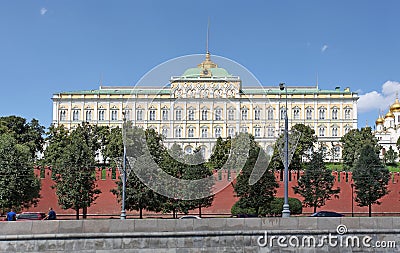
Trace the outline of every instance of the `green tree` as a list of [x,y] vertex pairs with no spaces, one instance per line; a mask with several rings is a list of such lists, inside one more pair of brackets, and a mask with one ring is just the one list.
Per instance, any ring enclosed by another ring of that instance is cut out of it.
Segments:
[[386,151],[384,155],[384,162],[385,164],[394,165],[397,158],[398,158],[398,154],[397,152],[393,150],[392,145],[391,147],[390,145],[389,150]]
[[[269,209],[262,210],[261,214],[265,215],[274,216],[281,216],[283,210],[284,198],[279,198],[275,197],[273,201],[272,201]],[[295,215],[302,214],[302,204],[300,200],[296,198],[288,198],[288,202],[290,207],[290,211],[291,215]]]
[[[45,153],[45,159],[52,167],[52,171],[55,183],[56,192],[59,205],[64,209],[73,209],[76,213],[76,219],[79,219],[79,215],[80,209],[85,209],[91,205],[97,198],[101,191],[96,188],[95,179],[95,150],[94,146],[96,141],[91,138],[97,138],[93,133],[93,128],[85,124],[82,124],[68,134],[61,127],[53,128],[49,137],[49,146]],[[62,148],[62,152],[58,154],[54,154],[54,152],[59,152]]]
[[[142,181],[138,176],[139,174],[142,179],[149,180],[154,176],[149,172],[149,168],[158,162],[161,163],[161,158],[165,150],[162,141],[162,136],[160,135],[152,129],[148,129],[144,130],[140,128],[128,126],[124,130],[127,134],[126,140],[129,152],[128,168],[134,166],[135,171],[131,171],[128,175],[126,183],[126,193],[125,206],[127,210],[134,210],[139,211],[139,217],[143,218],[143,210],[158,212],[162,211],[162,204],[165,197],[158,194],[142,182]],[[122,157],[123,153],[122,133],[119,128],[111,129],[111,136],[105,149],[109,158],[115,158]],[[117,183],[118,189],[111,190],[119,199],[121,202],[122,188],[122,181],[121,180]],[[138,147],[145,148],[141,150],[136,150]],[[134,163],[130,165],[129,160]],[[145,139],[139,136],[145,137]]]
[[213,151],[209,159],[206,164],[210,169],[215,170],[219,170],[224,166],[228,159],[230,153],[231,143],[231,138],[226,138],[228,139],[224,140],[220,137],[218,138],[217,139],[216,143],[214,146]]
[[121,160],[123,155],[123,146],[122,129],[118,127],[115,127],[110,129],[105,138],[105,145],[102,152],[103,158],[105,162],[109,162],[113,167],[119,166],[116,162]]
[[360,130],[358,129],[353,129],[343,136],[340,141],[342,144],[343,150],[342,152],[343,166],[345,170],[352,170],[354,167],[357,161],[360,156],[360,151],[364,145],[368,145],[372,146],[376,154],[379,154],[381,147],[378,143],[378,141],[373,134],[370,127],[365,127]]
[[[186,170],[188,166],[185,162],[185,158],[184,153],[182,149],[178,144],[174,143],[168,151],[169,152],[165,152],[160,167],[167,173],[174,177],[179,179],[183,179]],[[183,200],[178,198],[185,192],[185,189],[181,189],[172,185],[168,187],[174,191],[169,194],[177,197],[166,197],[163,202],[162,209],[163,213],[171,213],[172,211],[173,218],[177,218],[177,214],[180,212],[186,214],[191,210],[195,208],[194,203],[188,200]]]
[[315,214],[317,208],[324,206],[327,200],[331,199],[332,196],[337,197],[341,189],[333,189],[334,183],[334,177],[331,172],[331,171],[327,169],[324,162],[323,155],[321,152],[314,152],[311,157],[311,159],[307,165],[304,175],[299,178],[297,186],[293,187],[295,193],[300,195],[304,198],[303,205],[306,207],[312,207]]
[[360,152],[360,156],[355,165],[353,173],[353,177],[355,188],[356,195],[356,199],[355,199],[359,206],[368,206],[370,218],[372,214],[372,204],[380,204],[380,199],[388,193],[387,185],[389,181],[390,175],[389,171],[381,162],[375,148],[370,145],[365,145]]
[[21,117],[15,116],[7,116],[5,117],[0,117],[0,134],[7,133],[11,135],[15,139],[16,143],[26,145],[29,149],[30,154],[33,159],[37,158],[36,157],[36,152],[40,152],[43,151],[44,140],[43,137],[45,127],[40,125],[38,120],[34,119],[33,118],[30,122],[26,122],[26,119]]
[[33,159],[31,155],[31,151],[29,146],[19,143],[10,133],[0,134],[0,204],[3,213],[5,208],[14,208],[18,210],[36,205],[40,197],[39,193],[41,188],[39,179],[34,175],[33,166]]
[[291,130],[295,130],[301,134],[299,139],[294,153],[290,164],[291,169],[297,169],[299,172],[302,168],[303,160],[303,157],[309,158],[309,151],[313,148],[315,143],[317,142],[317,138],[315,134],[315,131],[310,127],[303,124],[297,124],[293,126]]
[[[267,209],[273,200],[278,186],[273,173],[269,167],[268,167],[270,159],[262,148],[254,141],[254,136],[248,135],[250,141],[247,160],[236,181],[233,185],[235,193],[241,202],[241,208],[254,208],[256,216],[260,214],[261,209]],[[252,175],[260,179],[251,186],[250,182]],[[240,134],[231,141],[236,141],[236,138],[241,138]],[[262,173],[262,175],[255,175],[252,173]],[[238,153],[238,155],[244,155],[239,153]]]
[[205,192],[209,193],[209,196],[204,198],[191,200],[194,208],[198,208],[200,218],[202,214],[202,208],[211,207],[214,197],[213,193],[212,193],[214,182],[212,175],[213,175],[212,169],[209,169],[206,165],[203,157],[199,148],[197,148],[193,154],[186,155],[187,166],[184,173],[183,179],[190,180],[197,180],[206,178],[210,176],[210,180],[204,180],[204,183],[200,185],[196,183],[189,184],[187,191],[188,193],[193,195],[193,198],[196,198],[196,194]]

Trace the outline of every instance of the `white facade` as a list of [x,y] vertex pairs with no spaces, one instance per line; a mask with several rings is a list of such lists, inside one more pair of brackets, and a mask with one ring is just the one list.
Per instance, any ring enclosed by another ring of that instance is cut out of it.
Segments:
[[278,86],[246,87],[238,76],[231,75],[224,69],[220,68],[210,60],[208,53],[206,59],[195,68],[190,68],[181,76],[171,78],[169,86],[161,88],[147,87],[106,87],[102,86],[97,90],[87,90],[57,93],[53,95],[53,124],[58,125],[62,124],[68,128],[72,128],[85,121],[93,124],[115,126],[121,126],[123,122],[123,111],[127,120],[132,121],[133,125],[145,128],[153,128],[165,136],[165,143],[168,147],[175,142],[181,145],[186,152],[190,152],[197,147],[201,147],[206,155],[210,154],[217,137],[225,138],[234,135],[239,132],[248,132],[254,135],[257,142],[268,151],[273,148],[274,142],[284,128],[284,115],[286,111],[286,98],[289,122],[289,127],[299,123],[307,125],[314,129],[320,143],[327,151],[335,150],[336,154],[332,158],[336,160],[341,157],[341,147],[339,141],[342,136],[352,129],[357,128],[357,105],[358,95],[347,88],[340,90],[339,86],[331,90],[322,90],[315,86],[287,86],[287,99],[285,91],[280,91]]
[[375,137],[378,139],[378,143],[382,146],[382,148],[380,156],[383,157],[385,153],[391,146],[393,150],[399,153],[396,143],[400,136],[400,103],[397,97],[395,101],[390,107],[389,110],[384,117],[380,115],[376,122],[376,129],[374,132]]

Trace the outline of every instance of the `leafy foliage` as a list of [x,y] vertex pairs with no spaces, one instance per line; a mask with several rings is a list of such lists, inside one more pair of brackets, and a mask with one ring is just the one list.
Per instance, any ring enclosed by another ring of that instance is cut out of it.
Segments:
[[49,145],[45,152],[45,161],[52,165],[54,179],[55,183],[56,193],[58,197],[58,202],[63,209],[72,209],[76,211],[76,219],[79,219],[79,210],[89,207],[96,199],[101,191],[96,189],[95,180],[95,156],[100,144],[96,128],[86,124],[82,124],[68,134],[62,126],[50,128]]
[[292,127],[292,131],[293,130],[300,132],[301,134],[299,139],[294,153],[290,164],[291,169],[295,169],[300,170],[302,169],[303,159],[301,158],[308,156],[309,152],[317,141],[317,137],[316,137],[314,129],[310,127],[303,124],[297,124]]
[[[162,136],[157,133],[152,129],[147,129],[145,132],[142,128],[128,126],[125,130],[127,135],[126,139],[130,157],[133,159],[134,164],[128,163],[128,166],[135,166],[136,173],[133,171],[128,175],[126,183],[126,193],[125,206],[127,210],[134,210],[139,211],[139,217],[143,218],[143,210],[158,212],[162,211],[162,204],[165,197],[155,192],[142,182],[142,180],[137,176],[136,172],[143,178],[148,179],[153,176],[149,172],[148,168],[155,165],[153,161],[157,161],[159,157],[166,151],[162,143]],[[110,158],[117,158],[123,155],[123,151],[122,132],[118,129],[115,130],[111,129],[111,136],[109,139],[109,146],[111,143],[111,147],[106,147],[107,156]],[[117,181],[118,189],[112,190],[112,191],[119,199],[121,202],[122,188],[122,181]],[[143,143],[145,141],[149,152],[145,152],[145,150],[140,150]],[[142,140],[140,136],[146,136],[146,140]]]
[[343,136],[340,141],[342,144],[343,149],[342,154],[343,164],[345,170],[353,170],[357,161],[360,156],[360,150],[364,147],[362,146],[368,145],[372,146],[375,153],[379,154],[381,147],[378,143],[378,141],[373,134],[370,127],[365,127],[360,130],[358,129],[353,129]]
[[32,161],[33,161],[31,150],[29,146],[24,144],[20,144],[10,133],[0,134],[0,205],[4,213],[4,208],[14,208],[19,211],[22,208],[27,208],[33,205],[36,205],[40,197],[39,193],[41,188],[39,179],[34,174]]
[[8,116],[4,117],[0,117],[0,134],[7,133],[13,137],[17,144],[21,144],[26,145],[29,149],[30,154],[33,159],[35,159],[35,153],[39,151],[43,151],[44,140],[42,136],[44,135],[44,126],[40,125],[38,120],[34,119],[27,123],[25,118],[20,117],[16,116]]
[[391,145],[384,155],[384,163],[388,165],[395,165],[395,162],[398,157],[398,153],[397,152],[393,150],[392,146]]
[[372,204],[380,204],[380,199],[388,193],[387,185],[390,177],[389,170],[383,166],[376,151],[374,147],[370,145],[365,145],[360,152],[360,156],[355,165],[353,176],[354,183],[355,185],[356,199],[355,199],[359,206],[368,206],[369,210],[369,217],[372,213],[371,210]]
[[[284,198],[274,198],[274,199],[271,203],[270,207],[267,209],[261,210],[261,215],[276,216],[281,216],[283,210]],[[291,215],[295,215],[302,214],[302,204],[300,200],[296,198],[288,198],[288,202],[290,207],[290,211]]]
[[231,210],[231,214],[234,215],[254,216],[257,216],[257,212],[258,213],[254,207],[248,207],[245,202],[244,200],[240,199],[232,206]]
[[331,173],[331,171],[326,168],[323,158],[323,154],[320,152],[314,152],[311,157],[310,161],[307,165],[304,175],[301,176],[298,181],[298,185],[293,187],[295,193],[300,195],[304,198],[303,205],[307,207],[313,207],[316,213],[316,209],[322,206],[333,196],[338,197],[337,195],[340,191],[340,189],[333,189],[334,183],[334,177]]
[[[268,167],[269,163],[269,158],[264,151],[254,140],[253,136],[249,135],[250,142],[247,161],[246,162],[237,179],[236,183],[233,184],[235,193],[240,198],[241,208],[254,208],[256,215],[259,215],[261,208],[267,209],[274,198],[278,185],[273,173]],[[253,171],[259,171],[264,173],[259,175],[259,180],[250,186],[249,182],[250,178]]]

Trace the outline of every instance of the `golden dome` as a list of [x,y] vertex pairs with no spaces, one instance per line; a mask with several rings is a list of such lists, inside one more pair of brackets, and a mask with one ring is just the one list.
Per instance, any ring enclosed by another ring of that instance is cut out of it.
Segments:
[[393,112],[400,112],[400,103],[397,97],[396,98],[395,103],[390,106],[390,111]]
[[377,124],[375,125],[379,125],[384,123],[384,119],[380,116],[379,117],[376,121],[375,123]]
[[385,115],[385,119],[391,117],[391,118],[395,118],[394,114],[390,111]]

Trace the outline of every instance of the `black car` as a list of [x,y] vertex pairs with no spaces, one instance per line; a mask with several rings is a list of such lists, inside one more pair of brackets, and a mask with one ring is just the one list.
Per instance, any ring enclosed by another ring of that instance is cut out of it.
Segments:
[[317,212],[311,215],[311,217],[343,217],[344,215],[342,214],[330,211],[321,211]]

